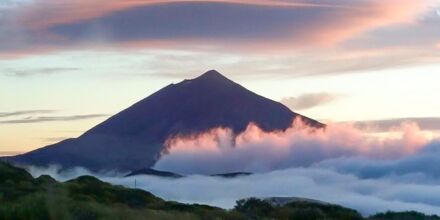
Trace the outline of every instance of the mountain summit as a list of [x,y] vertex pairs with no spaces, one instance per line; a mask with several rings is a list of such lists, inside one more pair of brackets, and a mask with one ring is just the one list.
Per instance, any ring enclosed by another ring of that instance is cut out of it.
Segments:
[[196,78],[195,80],[207,79],[208,80],[221,80],[225,81],[234,82],[230,80],[217,71],[215,70],[210,70]]
[[82,166],[94,170],[106,170],[115,169],[123,171],[131,171],[153,166],[160,156],[167,138],[177,135],[187,135],[201,133],[217,127],[227,127],[237,134],[245,130],[249,123],[254,123],[265,131],[284,130],[288,128],[296,117],[301,117],[306,124],[316,127],[323,127],[321,123],[293,112],[282,104],[258,95],[230,80],[215,70],[211,70],[192,80],[185,80],[177,84],[171,84],[108,119],[89,130],[79,137],[74,139],[68,139],[52,145],[21,155],[9,158],[12,162],[43,166],[51,164],[58,164],[64,167]]

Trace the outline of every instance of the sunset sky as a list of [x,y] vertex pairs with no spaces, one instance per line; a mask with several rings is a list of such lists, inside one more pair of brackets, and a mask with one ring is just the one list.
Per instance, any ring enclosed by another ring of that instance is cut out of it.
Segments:
[[92,2],[84,0],[0,0],[0,155],[12,154],[32,150],[71,137],[76,137],[93,126],[168,84],[195,77],[211,69],[215,69],[254,92],[277,101],[282,101],[294,111],[325,122],[372,121],[379,125],[398,124],[406,119],[418,122],[421,127],[430,130],[440,130],[440,27],[440,1],[436,0],[188,0],[97,0]]

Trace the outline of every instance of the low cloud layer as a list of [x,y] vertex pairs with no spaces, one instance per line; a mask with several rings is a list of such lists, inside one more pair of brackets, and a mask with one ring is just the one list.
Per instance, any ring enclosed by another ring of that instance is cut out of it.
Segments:
[[313,108],[322,105],[327,104],[333,101],[338,98],[338,96],[333,94],[325,93],[312,93],[308,94],[304,94],[297,97],[290,97],[282,99],[281,102],[291,109],[295,111],[299,110],[303,110]]
[[164,199],[188,203],[208,204],[225,208],[232,208],[238,199],[252,197],[271,197],[275,196],[286,197],[304,197],[333,203],[356,209],[364,215],[368,215],[389,210],[399,211],[414,210],[430,214],[440,214],[440,206],[439,202],[440,194],[439,179],[427,179],[420,178],[418,182],[413,180],[421,175],[414,174],[412,178],[408,175],[403,176],[395,175],[379,178],[364,179],[349,173],[340,172],[327,168],[292,168],[230,179],[197,175],[193,175],[178,179],[172,179],[149,176],[140,176],[124,178],[120,174],[114,173],[96,174],[81,168],[61,172],[55,167],[44,169],[32,167],[28,168],[34,176],[49,174],[59,180],[64,181],[82,175],[92,175],[111,183],[128,187],[134,187],[135,181],[138,188],[148,191]]
[[[440,178],[440,139],[436,142],[433,142],[424,146],[424,148],[415,154],[396,160],[376,160],[362,156],[356,157],[331,159],[320,162],[314,165],[314,167],[321,167],[330,168],[340,172],[353,174],[362,178],[381,178],[389,176],[407,176],[406,179],[412,179],[413,182],[422,182],[430,180],[435,180]],[[440,205],[440,202],[436,205]]]
[[[82,168],[61,171],[55,166],[44,168],[29,167],[30,172],[35,176],[49,174],[61,181],[83,175],[92,175],[110,183],[133,187],[136,180],[137,186],[165,199],[189,203],[198,203],[230,208],[234,206],[236,200],[249,197],[304,197],[338,204],[355,209],[366,215],[389,210],[399,211],[414,210],[430,214],[440,214],[440,140],[433,139],[413,123],[403,123],[398,130],[385,137],[372,136],[368,133],[347,125],[330,125],[324,130],[310,129],[298,122],[285,132],[265,133],[252,125],[242,134],[233,139],[228,129],[215,129],[207,133],[193,137],[172,139],[168,141],[168,153],[160,159],[154,168],[189,174],[185,178],[172,179],[150,176],[139,176],[123,178],[124,174],[114,172],[100,173],[92,173]],[[255,174],[231,179],[199,175],[203,173],[210,174],[231,171],[251,171]],[[235,145],[231,145],[231,140],[235,140]]]

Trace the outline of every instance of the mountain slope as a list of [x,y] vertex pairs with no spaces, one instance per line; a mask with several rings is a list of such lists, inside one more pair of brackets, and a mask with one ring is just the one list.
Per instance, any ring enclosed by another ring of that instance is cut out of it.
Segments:
[[[220,126],[232,128],[237,133],[243,131],[250,122],[254,122],[264,130],[269,131],[280,129],[285,129],[291,125],[292,119],[297,115],[283,105],[258,95],[233,82],[216,71],[212,70],[193,80],[185,80],[178,84],[172,84],[139,102],[86,132],[83,137],[94,135],[124,135],[135,136],[147,133],[161,141],[174,134],[189,134],[204,131],[211,128]],[[308,119],[309,124],[317,125],[318,122]]]
[[266,131],[283,130],[289,127],[293,119],[299,116],[310,126],[323,127],[321,123],[295,113],[280,103],[271,100],[258,95],[233,82],[216,71],[212,70],[192,80],[185,80],[177,84],[172,84],[164,88],[115,115],[86,132],[76,139],[70,139],[25,154],[10,158],[12,162],[36,165],[60,164],[64,167],[81,166],[94,170],[109,169],[127,170],[131,171],[152,166],[157,161],[166,139],[175,135],[187,135],[202,132],[218,127],[230,127],[236,134],[244,131],[248,124],[253,122]]

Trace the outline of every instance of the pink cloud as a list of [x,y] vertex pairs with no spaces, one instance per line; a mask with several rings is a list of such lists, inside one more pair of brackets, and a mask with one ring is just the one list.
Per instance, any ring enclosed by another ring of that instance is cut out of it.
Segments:
[[356,8],[348,10],[338,10],[321,19],[318,24],[309,26],[309,28],[304,30],[302,35],[295,37],[294,41],[301,45],[308,45],[312,44],[320,46],[332,46],[343,41],[347,40],[356,36],[374,29],[395,24],[410,23],[414,22],[417,16],[424,13],[429,9],[429,5],[427,1],[397,0],[373,0],[371,1],[365,1]]
[[[112,0],[84,1],[64,0],[43,0],[16,9],[7,15],[12,16],[13,24],[19,28],[28,31],[22,43],[16,41],[17,49],[8,49],[5,53],[14,53],[26,54],[27,50],[38,51],[53,51],[37,48],[55,48],[55,50],[68,50],[72,48],[90,47],[86,42],[70,42],[68,36],[63,36],[52,32],[51,28],[64,25],[74,24],[80,22],[93,22],[93,20],[109,16],[113,13],[129,10],[143,6],[195,2],[212,2],[259,6],[264,9],[282,8],[291,10],[289,14],[296,14],[296,9],[301,20],[300,10],[308,13],[304,20],[296,23],[290,19],[267,26],[259,26],[262,30],[256,32],[255,39],[241,39],[240,35],[222,38],[211,38],[205,35],[201,36],[196,35],[183,38],[171,31],[169,36],[164,39],[130,39],[130,36],[125,36],[124,40],[112,40],[104,41],[97,47],[107,47],[133,45],[150,48],[183,47],[191,47],[202,44],[202,48],[210,47],[223,48],[230,51],[236,50],[258,52],[272,50],[289,50],[307,47],[333,47],[345,41],[377,28],[391,25],[414,22],[417,17],[429,9],[429,0],[418,1],[406,0],[361,0],[332,2],[326,1],[294,1],[278,0],[274,1],[252,0],[195,0],[191,1],[177,0],[130,0],[126,1]],[[268,28],[280,25],[279,33],[274,33],[275,37],[267,38],[263,36],[259,37],[259,33],[269,33],[263,29]],[[113,33],[124,33],[124,30],[114,29]],[[261,15],[270,18],[271,14],[265,15],[263,9]],[[14,47],[13,43],[11,47],[7,44],[6,48]]]
[[34,27],[39,28],[46,28],[54,25],[65,24],[96,18],[115,12],[137,7],[159,4],[163,4],[184,2],[214,2],[240,4],[244,4],[281,7],[345,7],[328,4],[323,4],[277,0],[272,1],[258,0],[176,0],[127,0],[123,1],[117,0],[99,0],[95,1],[75,0],[45,0],[39,2],[26,8],[20,12],[22,17],[21,21]]
[[316,129],[308,127],[300,121],[295,121],[292,126],[284,132],[265,132],[256,126],[251,124],[243,133],[235,137],[229,129],[218,128],[197,136],[172,138],[167,141],[167,150],[155,166],[158,169],[174,171],[180,173],[216,173],[240,171],[262,172],[293,167],[309,166],[315,163],[334,158],[359,156],[382,160],[387,159],[396,159],[416,153],[431,141],[430,135],[423,133],[415,123],[404,123],[398,128],[392,129],[393,133],[384,137],[374,136],[365,131],[355,128],[351,125],[331,124],[324,129]]

